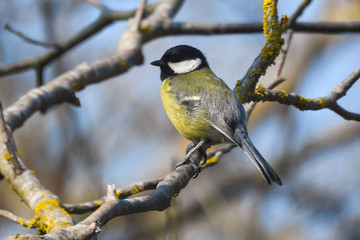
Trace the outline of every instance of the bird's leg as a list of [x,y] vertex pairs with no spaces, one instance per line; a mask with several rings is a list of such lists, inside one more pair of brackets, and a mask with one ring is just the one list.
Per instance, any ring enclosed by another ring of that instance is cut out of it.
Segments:
[[[207,154],[205,149],[202,146],[197,149],[201,154],[202,156],[202,159],[200,163],[198,164],[202,164],[201,165],[206,163],[207,159]],[[198,146],[193,142],[192,142],[187,146],[186,153],[187,155],[191,149],[192,150],[194,147]]]
[[[205,159],[205,163],[207,159],[207,155],[205,151],[202,147],[206,141],[205,140],[201,140],[196,146],[193,142],[189,144],[186,150],[186,156],[174,166],[173,170],[174,170],[178,167],[185,164],[189,164],[191,166],[195,169],[195,171],[199,172],[199,168],[194,163],[190,161],[191,156],[198,150]],[[201,163],[203,162],[202,160]]]

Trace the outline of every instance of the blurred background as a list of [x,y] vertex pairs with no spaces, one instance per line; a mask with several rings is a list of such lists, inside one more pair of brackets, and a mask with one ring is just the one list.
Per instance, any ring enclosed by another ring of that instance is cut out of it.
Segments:
[[[276,103],[259,103],[249,121],[249,133],[255,145],[281,176],[284,185],[268,187],[241,149],[236,149],[222,158],[216,166],[205,170],[185,188],[173,202],[173,206],[163,212],[149,212],[114,219],[104,227],[98,239],[202,239],[327,239],[360,239],[360,174],[360,126],[358,122],[347,121],[329,110],[313,111],[302,111]],[[20,154],[29,168],[33,169],[43,184],[67,203],[82,202],[99,198],[105,194],[107,183],[123,187],[135,182],[158,178],[168,173],[175,162],[181,159],[189,142],[179,135],[168,119],[161,105],[159,69],[149,65],[151,61],[159,59],[166,49],[179,44],[189,44],[202,50],[207,57],[213,71],[232,88],[245,73],[265,42],[264,35],[256,34],[172,37],[157,39],[145,45],[143,51],[145,58],[144,64],[133,68],[125,74],[96,85],[92,85],[77,94],[82,106],[78,108],[63,104],[52,109],[44,115],[37,113],[15,132],[16,141]],[[8,64],[44,53],[46,49],[28,44],[3,28],[7,24],[31,38],[47,42],[58,42],[69,39],[99,16],[99,10],[81,0],[0,0],[0,65]],[[323,35],[302,33],[294,35],[282,76],[288,80],[277,88],[311,98],[324,96],[360,65],[360,34]],[[262,1],[234,0],[192,0],[185,3],[174,20],[187,22],[236,23],[262,22]],[[45,70],[45,83],[83,62],[90,62],[107,57],[115,53],[118,40],[127,25],[126,21],[116,22],[58,59]],[[306,10],[298,21],[335,21],[360,20],[360,0],[316,0]],[[36,84],[35,72],[27,72],[0,78],[0,100],[6,108]],[[6,209],[20,216],[32,218],[31,212],[10,189],[4,179],[0,184],[0,209]],[[348,110],[360,113],[359,95],[360,86],[357,82],[339,103]],[[0,217],[0,239],[16,233],[35,233]],[[108,0],[100,1],[113,10],[131,10],[136,8],[140,1]],[[279,1],[279,14],[291,15],[302,1]],[[260,81],[266,85],[274,80],[276,66],[270,68]]]

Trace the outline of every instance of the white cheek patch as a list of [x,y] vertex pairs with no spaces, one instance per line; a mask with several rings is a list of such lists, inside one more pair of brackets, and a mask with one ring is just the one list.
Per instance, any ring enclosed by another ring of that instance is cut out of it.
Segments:
[[190,72],[196,69],[201,63],[202,62],[200,58],[196,58],[196,59],[187,60],[179,62],[169,62],[168,64],[171,69],[177,74],[182,74]]

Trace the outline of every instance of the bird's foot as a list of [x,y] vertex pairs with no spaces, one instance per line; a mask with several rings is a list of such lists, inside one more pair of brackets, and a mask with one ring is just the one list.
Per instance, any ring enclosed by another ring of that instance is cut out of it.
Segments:
[[196,145],[195,143],[191,142],[187,147],[186,152],[186,156],[174,166],[173,170],[174,170],[180,166],[185,164],[189,164],[193,168],[196,173],[193,178],[196,178],[200,172],[201,170],[197,165],[190,160],[191,156],[198,150],[201,154],[202,155],[202,159],[200,162],[200,164],[205,164],[207,160],[207,156],[206,151],[202,148],[201,147],[205,142],[206,141],[202,141]]
[[[202,159],[199,164],[201,165],[206,163],[207,159],[207,154],[205,150],[201,147],[200,146],[197,150],[199,151],[202,156]],[[196,144],[192,142],[187,146],[186,153],[187,155],[190,151],[191,150],[197,146],[198,145],[194,145]]]

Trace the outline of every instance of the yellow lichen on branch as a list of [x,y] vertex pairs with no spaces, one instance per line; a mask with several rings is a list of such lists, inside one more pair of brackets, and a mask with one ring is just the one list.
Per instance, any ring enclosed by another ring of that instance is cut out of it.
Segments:
[[4,159],[9,162],[11,162],[11,160],[12,156],[7,152],[4,152],[3,155]]
[[263,30],[266,40],[265,44],[261,51],[260,55],[256,58],[244,77],[244,78],[238,81],[234,90],[240,100],[244,103],[251,101],[253,96],[255,92],[255,88],[260,76],[265,74],[268,67],[272,65],[279,54],[284,41],[281,35],[284,33],[285,27],[288,22],[288,18],[283,14],[281,21],[278,20],[277,4],[277,0],[265,0],[263,6]]
[[36,207],[35,211],[36,215],[34,219],[34,225],[38,226],[39,232],[46,233],[59,229],[69,227],[73,224],[65,220],[63,221],[54,218],[56,216],[50,213],[58,212],[62,212],[60,213],[71,218],[71,215],[63,208],[58,200],[54,199],[46,199],[48,200],[41,201]]
[[265,45],[262,50],[262,59],[267,62],[269,66],[273,64],[275,59],[279,54],[282,45],[284,41],[281,35],[283,34],[285,27],[288,22],[288,19],[286,15],[283,15],[280,24],[278,21],[277,5],[277,1],[273,0],[265,0],[263,7],[264,16],[263,21],[263,29],[266,39]]
[[291,105],[300,110],[317,110],[325,108],[331,104],[325,100],[327,99],[321,97],[312,99],[304,97],[294,93],[288,93],[283,90],[274,90],[266,89],[261,83],[255,90],[252,98],[254,101],[258,101],[277,102],[288,105]]

